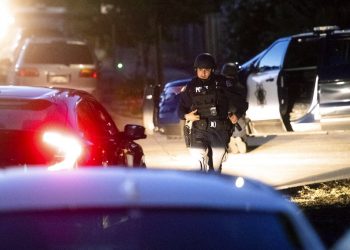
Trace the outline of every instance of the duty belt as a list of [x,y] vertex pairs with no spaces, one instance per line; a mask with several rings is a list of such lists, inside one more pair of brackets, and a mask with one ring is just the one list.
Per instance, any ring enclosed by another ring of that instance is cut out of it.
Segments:
[[195,121],[193,122],[193,126],[198,129],[205,130],[209,128],[212,128],[222,130],[229,129],[229,123],[227,119],[221,120],[213,120],[205,119],[201,119],[197,121]]

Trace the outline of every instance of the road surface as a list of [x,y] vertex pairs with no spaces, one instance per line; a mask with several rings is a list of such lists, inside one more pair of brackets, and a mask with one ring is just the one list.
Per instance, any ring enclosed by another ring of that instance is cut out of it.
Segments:
[[[227,160],[223,164],[223,173],[233,175],[237,175],[249,177],[262,181],[268,184],[279,188],[343,178],[350,177],[350,131],[334,131],[336,132],[304,133],[293,133],[275,136],[249,138],[249,151],[245,154],[228,154]],[[146,163],[149,168],[165,168],[185,170],[191,170],[191,159],[185,146],[182,138],[168,139],[163,135],[156,133],[149,135],[147,139],[136,141],[143,146],[146,159]],[[142,125],[142,118],[137,118],[123,117],[114,113],[114,118],[119,128],[123,128],[126,123],[132,123]]]

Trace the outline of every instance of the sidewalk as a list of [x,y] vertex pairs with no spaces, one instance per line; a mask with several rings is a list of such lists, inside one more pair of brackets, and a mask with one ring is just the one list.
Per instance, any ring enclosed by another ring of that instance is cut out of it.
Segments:
[[[226,161],[223,162],[222,174],[243,176],[255,179],[276,187],[289,187],[324,181],[344,178],[348,178],[350,171],[349,166],[350,132],[336,132],[324,134],[298,133],[275,136],[259,137],[254,137],[248,138],[248,143],[250,148],[246,154],[238,154],[228,153]],[[192,161],[184,142],[183,138],[176,138],[170,139],[159,133],[155,133],[144,139],[135,141],[142,146],[144,151],[147,168],[186,170],[192,170]],[[126,117],[122,117],[115,115],[114,119],[117,123],[119,128],[123,129],[125,123],[132,123],[142,125],[142,119]],[[326,141],[330,144],[323,144],[319,141]],[[329,145],[335,145],[335,147],[329,147]]]
[[[159,133],[154,133],[152,134],[148,134],[146,139],[139,140],[135,141],[142,146],[144,151],[145,156],[146,164],[149,168],[166,168],[186,170],[191,170],[191,159],[189,156],[188,151],[182,138],[168,139],[166,136]],[[116,123],[117,127],[122,131],[126,124],[130,124],[143,125],[142,119],[135,117],[130,117],[122,116],[118,114],[112,113],[113,118]]]
[[183,138],[171,139],[167,139],[167,137],[163,135],[158,133],[154,133],[153,135],[148,135],[147,139],[143,140],[137,141],[144,149],[145,158],[147,167],[151,168],[155,168],[185,170],[191,170],[191,158],[185,145]]

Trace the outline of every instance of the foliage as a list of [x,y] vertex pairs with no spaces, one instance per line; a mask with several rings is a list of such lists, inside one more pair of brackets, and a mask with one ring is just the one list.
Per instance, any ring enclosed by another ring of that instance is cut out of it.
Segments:
[[10,4],[12,8],[31,7],[41,7],[45,6],[54,7],[62,7],[66,8],[65,18],[67,23],[65,32],[70,35],[79,36],[87,38],[93,37],[99,34],[100,29],[96,29],[96,16],[99,15],[100,9],[100,5],[99,1],[91,0],[77,0],[73,1],[65,0],[11,0]]
[[328,250],[340,238],[349,227],[350,223],[349,209],[350,203],[350,180],[349,178],[324,182],[300,186],[282,190],[279,190],[288,197],[286,198],[297,205],[305,215],[309,221],[316,230],[321,239],[325,244]]
[[311,30],[314,26],[333,25],[337,25],[343,28],[350,28],[350,21],[348,14],[350,6],[350,2],[346,0],[335,0],[333,1],[323,0],[231,0],[226,0],[223,6],[223,11],[227,18],[227,24],[228,40],[227,45],[230,49],[230,53],[233,58],[237,58],[240,61],[245,61],[259,52],[276,39],[280,37]]
[[299,206],[304,208],[307,207],[318,207],[341,206],[339,207],[349,206],[350,202],[350,179],[342,179],[333,181],[318,183],[282,190],[282,193],[286,194],[292,202],[296,203]]
[[145,77],[140,75],[134,75],[134,76],[126,78],[116,84],[105,84],[105,89],[101,91],[98,95],[99,100],[107,106],[107,107],[115,112],[124,116],[142,116],[144,86],[154,81],[154,79],[145,79]]
[[134,44],[139,42],[148,43],[154,43],[156,38],[158,25],[162,26],[162,31],[165,35],[169,27],[174,25],[178,25],[201,21],[206,13],[218,10],[220,5],[221,0],[219,1],[210,0],[205,2],[198,0],[171,0],[167,1],[159,0],[150,0],[146,1],[142,0],[104,0],[105,3],[113,4],[116,8],[110,14],[114,20],[117,26],[118,33],[123,35],[120,42],[129,44]]

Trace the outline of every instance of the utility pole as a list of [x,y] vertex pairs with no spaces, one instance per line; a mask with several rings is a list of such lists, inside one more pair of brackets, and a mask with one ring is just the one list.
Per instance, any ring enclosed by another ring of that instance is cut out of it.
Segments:
[[115,6],[113,4],[109,4],[101,3],[100,8],[100,10],[101,14],[106,15],[107,15],[108,19],[111,24],[111,45],[112,49],[113,57],[115,56],[116,48],[116,42],[115,44],[116,38],[116,25],[114,21],[113,14],[115,10]]
[[157,20],[156,27],[156,61],[157,83],[161,85],[161,87],[164,83],[163,70],[162,49],[161,47],[162,37],[162,26]]

